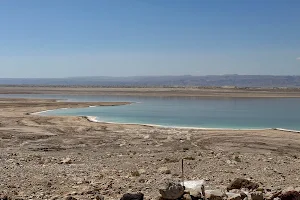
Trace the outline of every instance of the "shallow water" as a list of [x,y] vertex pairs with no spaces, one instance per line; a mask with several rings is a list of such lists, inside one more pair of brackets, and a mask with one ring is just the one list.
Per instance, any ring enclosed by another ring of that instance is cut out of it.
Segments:
[[142,97],[106,96],[87,96],[65,95],[0,95],[2,97],[50,98],[67,99],[67,101],[124,101],[137,102],[130,105],[109,107],[97,107],[69,109],[63,109],[40,113],[43,115],[63,115],[67,116],[71,115],[82,116],[96,116],[99,121],[123,123],[153,124],[157,125],[177,127],[221,128],[240,129],[282,128],[287,129],[300,130],[300,98],[188,98]]

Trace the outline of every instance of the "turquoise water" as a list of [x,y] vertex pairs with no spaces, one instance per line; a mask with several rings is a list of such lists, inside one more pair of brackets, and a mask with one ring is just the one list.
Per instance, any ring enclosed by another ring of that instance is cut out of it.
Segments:
[[41,113],[41,115],[57,115],[68,116],[72,115],[81,116],[96,116],[98,121],[124,123],[152,124],[165,126],[186,127],[217,128],[251,129],[270,128],[282,128],[287,129],[300,130],[300,98],[167,98],[108,96],[81,96],[45,95],[10,95],[10,97],[53,98],[66,99],[69,101],[124,101],[137,102],[130,105],[110,107],[98,107],[71,109],[62,109]]

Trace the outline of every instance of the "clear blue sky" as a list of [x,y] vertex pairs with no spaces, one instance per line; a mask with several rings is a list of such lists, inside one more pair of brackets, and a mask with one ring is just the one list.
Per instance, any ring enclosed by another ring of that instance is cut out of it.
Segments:
[[88,76],[175,75],[241,74],[300,75],[300,0],[294,0],[50,0],[46,1],[36,0],[1,0],[0,8],[0,77],[53,77]]

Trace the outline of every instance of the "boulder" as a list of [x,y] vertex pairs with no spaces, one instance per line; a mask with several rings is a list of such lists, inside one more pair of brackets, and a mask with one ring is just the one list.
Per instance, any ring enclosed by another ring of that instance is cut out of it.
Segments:
[[289,187],[288,187],[283,190],[282,189],[282,194],[292,191],[295,191],[295,188],[291,186]]
[[233,189],[237,189],[246,188],[250,190],[253,190],[259,187],[260,186],[256,183],[250,181],[246,179],[240,178],[238,178],[236,179],[228,185],[227,190],[228,191],[232,190]]
[[175,200],[176,199],[180,198],[184,193],[184,188],[181,184],[173,182],[169,182],[167,183],[159,189],[159,193],[160,193],[163,199]]
[[281,200],[300,200],[300,193],[296,191],[288,191],[286,192],[281,194],[279,197]]
[[254,200],[264,200],[264,197],[262,192],[259,192],[255,191],[257,192],[252,192],[251,195],[251,199]]
[[228,196],[225,193],[220,190],[206,190],[205,193],[205,198],[211,200],[224,200],[222,199]]
[[122,198],[119,200],[143,200],[144,198],[144,194],[140,193],[133,194],[129,193],[125,193],[127,194],[124,194]]

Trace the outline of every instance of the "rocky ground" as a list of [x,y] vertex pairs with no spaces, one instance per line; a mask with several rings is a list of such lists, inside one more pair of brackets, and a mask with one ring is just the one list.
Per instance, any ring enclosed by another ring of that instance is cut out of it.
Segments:
[[[144,193],[144,199],[154,199],[160,196],[159,190],[167,180],[181,181],[181,159],[184,159],[184,172],[185,180],[195,180],[204,179],[206,183],[205,187],[208,191],[218,189],[223,191],[235,178],[245,178],[259,184],[259,187],[271,191],[277,191],[290,186],[299,187],[300,169],[300,134],[273,130],[256,131],[246,130],[237,131],[221,130],[174,129],[134,125],[121,125],[89,122],[85,117],[45,117],[27,114],[48,109],[67,107],[85,107],[90,103],[55,102],[51,100],[0,99],[0,194],[15,199],[63,199],[67,198],[86,199],[120,199],[124,193]],[[100,103],[92,103],[96,105],[103,105]]]

